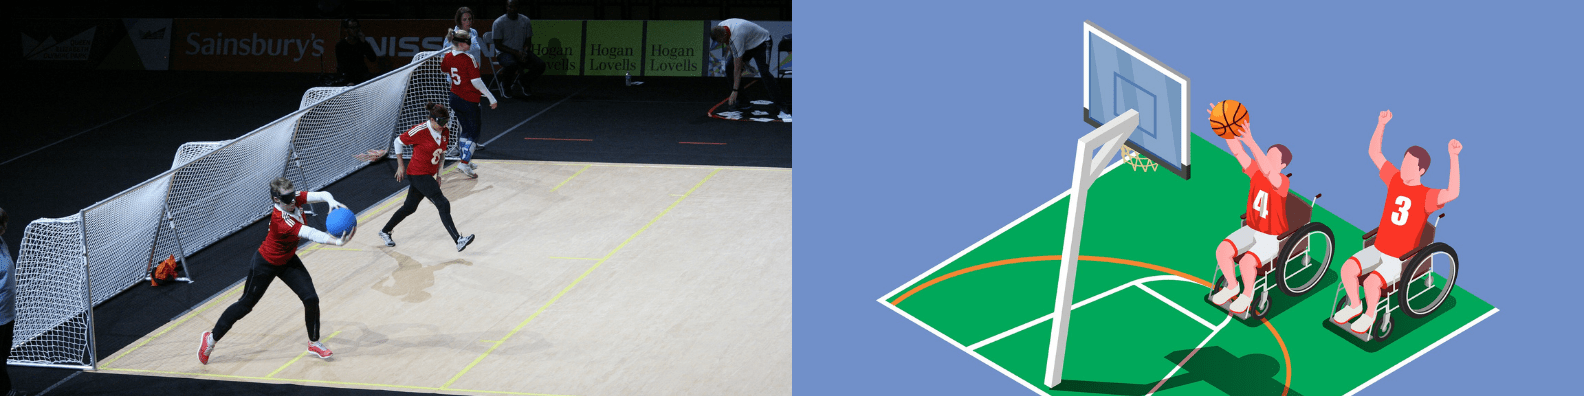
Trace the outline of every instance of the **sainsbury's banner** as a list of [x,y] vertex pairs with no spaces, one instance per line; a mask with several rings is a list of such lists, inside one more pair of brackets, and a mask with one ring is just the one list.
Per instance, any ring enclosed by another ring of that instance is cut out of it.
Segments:
[[339,37],[339,22],[334,20],[262,20],[240,19],[176,19],[173,27],[175,32],[171,48],[171,70],[304,72],[333,72],[334,56],[329,51]]

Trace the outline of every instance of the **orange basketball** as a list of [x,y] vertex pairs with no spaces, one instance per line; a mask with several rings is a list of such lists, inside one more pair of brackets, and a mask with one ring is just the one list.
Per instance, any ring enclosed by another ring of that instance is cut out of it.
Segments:
[[1218,103],[1212,108],[1209,120],[1214,132],[1219,136],[1225,138],[1233,138],[1241,135],[1243,129],[1240,124],[1248,120],[1248,111],[1241,103],[1235,100],[1225,100]]

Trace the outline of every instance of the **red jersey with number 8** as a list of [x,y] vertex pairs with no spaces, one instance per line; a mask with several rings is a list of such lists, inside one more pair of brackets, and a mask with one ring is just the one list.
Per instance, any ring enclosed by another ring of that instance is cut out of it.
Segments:
[[1287,231],[1288,226],[1285,211],[1286,193],[1289,182],[1285,175],[1279,175],[1282,185],[1274,186],[1261,170],[1257,161],[1250,161],[1250,165],[1243,170],[1251,179],[1249,197],[1246,207],[1245,220],[1247,225],[1251,228],[1262,233],[1273,235],[1278,235]]
[[444,159],[444,154],[448,144],[449,130],[443,126],[437,131],[439,136],[435,137],[433,132],[427,127],[430,121],[426,120],[404,132],[399,138],[402,143],[413,146],[413,151],[410,163],[408,164],[406,174],[411,175],[436,175],[440,164]]
[[471,55],[464,53],[459,54],[448,51],[443,57],[441,68],[447,75],[450,85],[450,91],[468,102],[479,103],[482,94],[472,85],[471,81],[480,77],[479,71],[475,65]]
[[1417,247],[1429,214],[1441,208],[1436,202],[1440,191],[1422,185],[1409,186],[1402,179],[1398,168],[1388,162],[1380,169],[1380,176],[1388,186],[1388,193],[1377,233],[1375,237],[1375,246],[1381,253],[1400,258]]

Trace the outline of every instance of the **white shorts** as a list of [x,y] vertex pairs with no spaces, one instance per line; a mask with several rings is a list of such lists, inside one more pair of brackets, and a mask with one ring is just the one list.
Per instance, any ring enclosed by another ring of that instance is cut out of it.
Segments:
[[1393,284],[1399,280],[1402,270],[1402,262],[1397,258],[1381,253],[1374,245],[1370,245],[1357,253],[1351,257],[1360,263],[1361,269],[1361,274],[1375,273],[1387,285]]
[[1279,254],[1279,242],[1276,235],[1267,234],[1254,230],[1247,226],[1243,226],[1228,236],[1224,241],[1229,242],[1236,248],[1236,254],[1253,254],[1262,265],[1268,263]]

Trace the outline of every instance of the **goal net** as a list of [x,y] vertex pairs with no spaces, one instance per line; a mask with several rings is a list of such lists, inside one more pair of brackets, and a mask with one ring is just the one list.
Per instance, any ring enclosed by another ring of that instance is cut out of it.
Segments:
[[[411,63],[354,87],[309,90],[297,110],[235,139],[216,142],[193,142],[179,147],[170,170],[68,217],[35,219],[26,228],[17,259],[16,322],[9,364],[93,369],[97,367],[92,308],[146,279],[150,263],[172,255],[184,259],[267,215],[272,206],[264,193],[270,180],[283,176],[290,178],[299,190],[319,190],[368,164],[352,157],[371,148],[389,148],[395,135],[425,119],[424,102],[447,103],[449,87],[439,67],[439,52],[417,53]],[[454,142],[447,155],[455,159]]]

